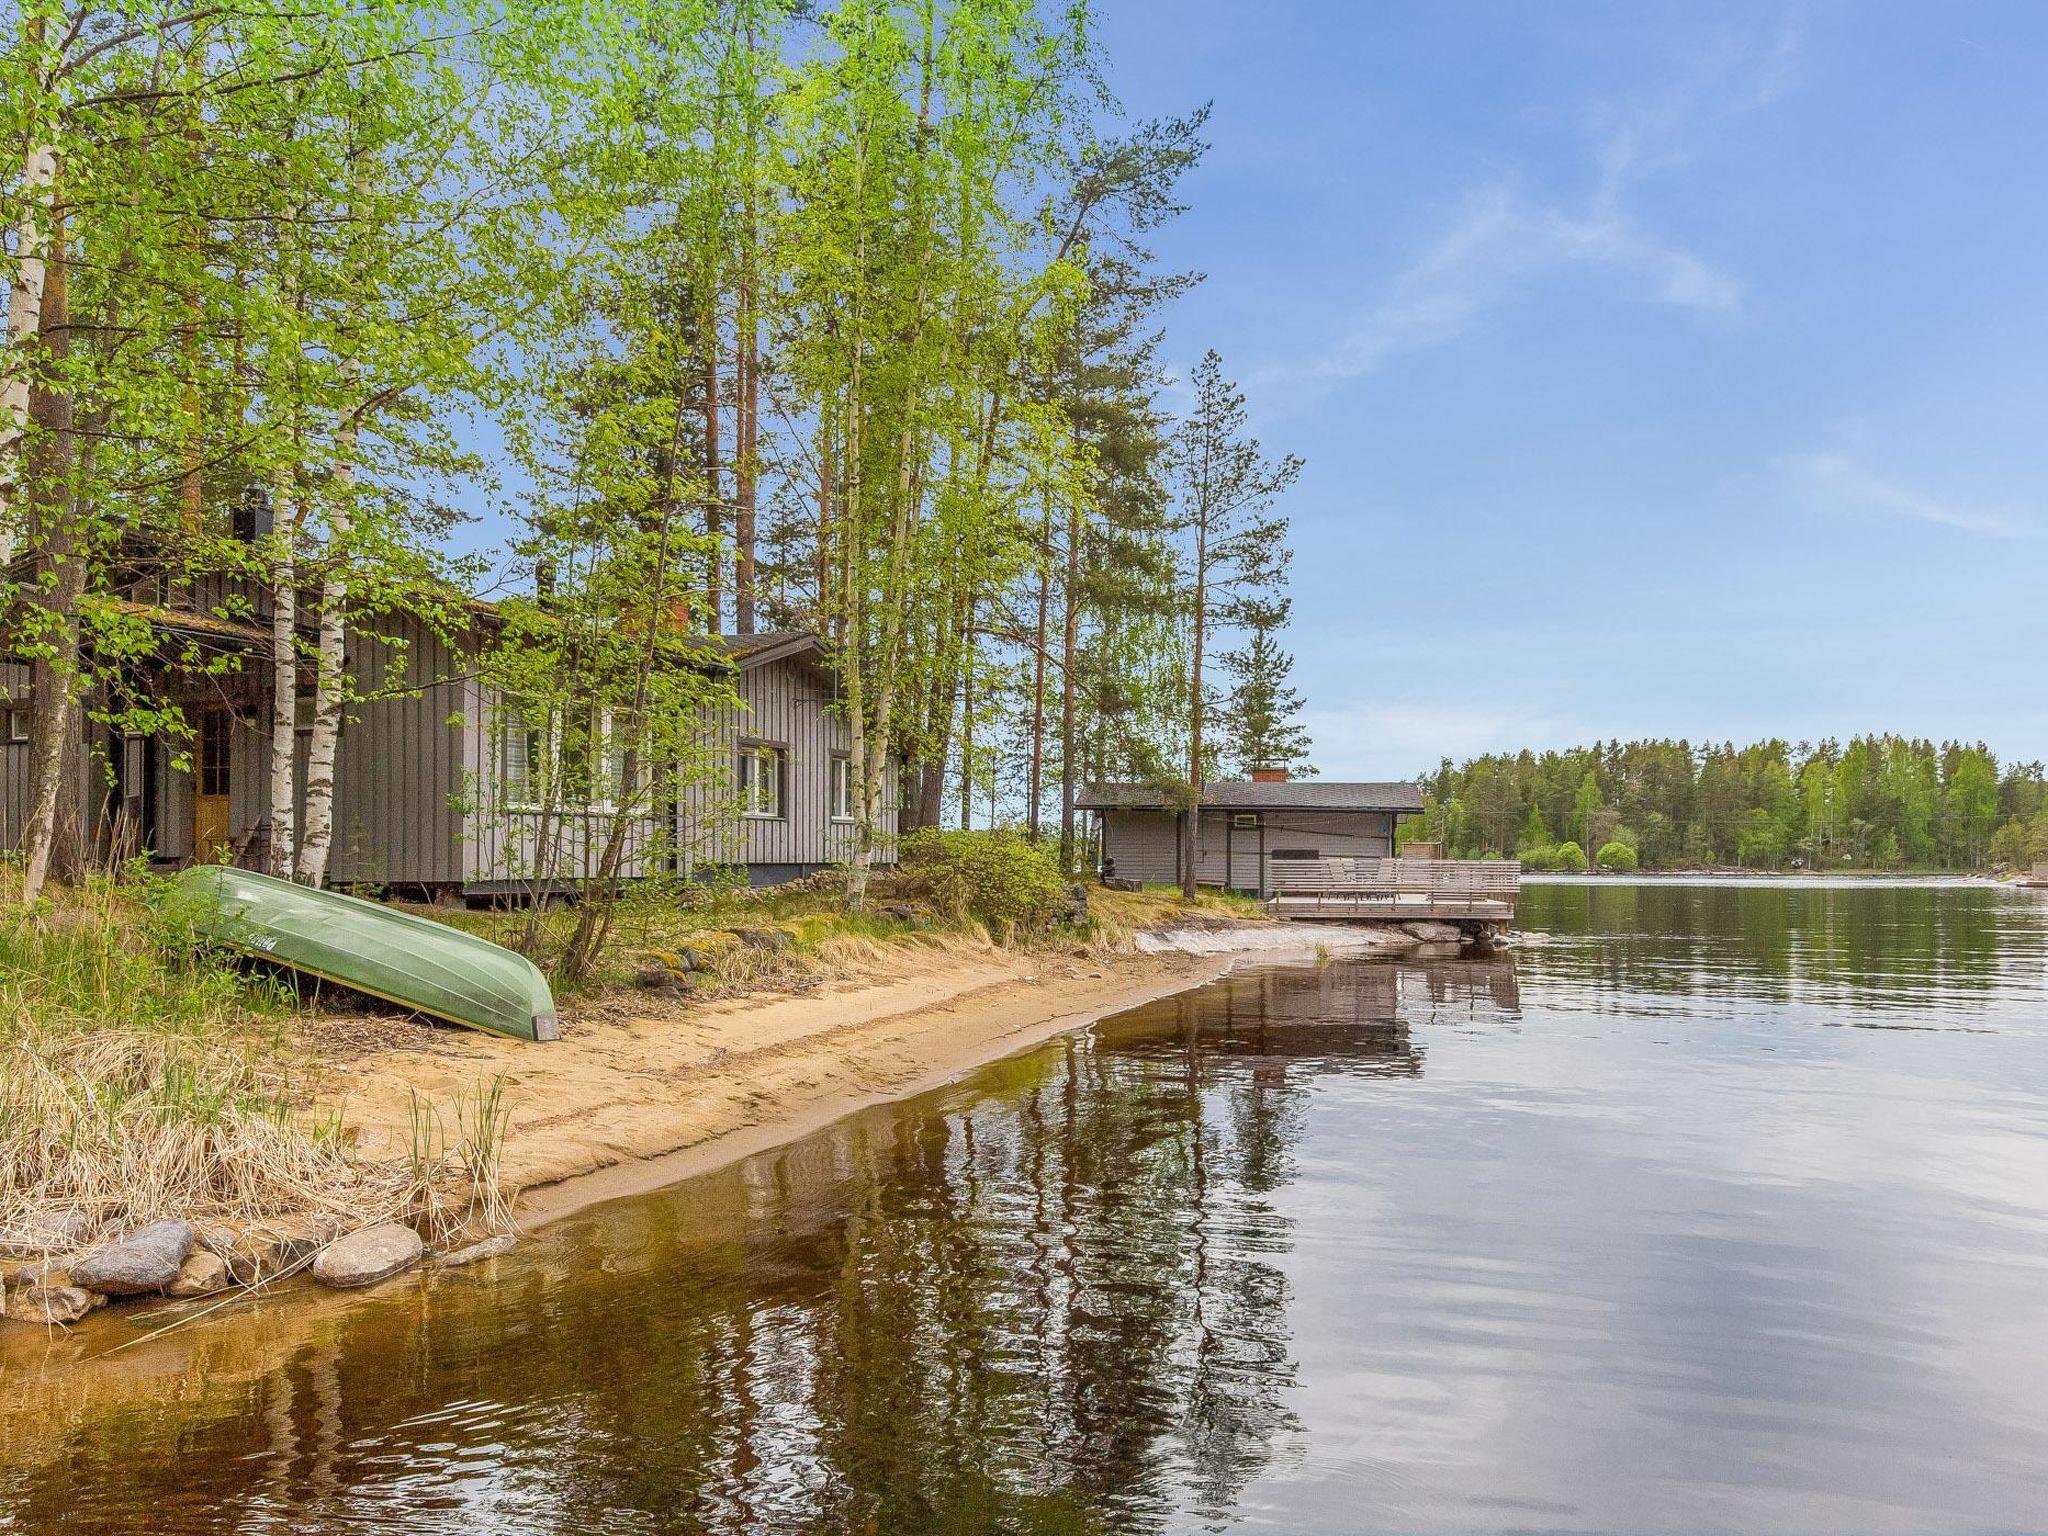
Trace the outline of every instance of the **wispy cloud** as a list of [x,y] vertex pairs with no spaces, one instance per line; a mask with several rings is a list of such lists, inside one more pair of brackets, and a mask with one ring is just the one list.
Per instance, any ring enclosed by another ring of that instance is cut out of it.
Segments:
[[1301,718],[1312,739],[1314,761],[1325,775],[1336,778],[1401,778],[1433,766],[1445,754],[1459,760],[1490,751],[1515,750],[1530,744],[1562,744],[1586,737],[1585,725],[1562,710],[1516,697],[1450,702],[1441,699],[1349,700],[1333,708],[1309,708]]
[[2033,532],[2030,519],[2007,509],[1990,510],[1958,504],[1885,478],[1840,453],[1820,453],[1796,457],[1786,462],[1794,477],[1816,504],[1833,512],[1857,515],[1877,514],[1907,519],[1991,537],[2022,538]]
[[1577,267],[1611,270],[1643,299],[1712,315],[1739,311],[1745,294],[1741,280],[1648,224],[1631,202],[1643,183],[1686,162],[1696,137],[1715,122],[1766,107],[1786,91],[1798,55],[1799,31],[1789,23],[1761,48],[1729,49],[1705,62],[1657,96],[1595,113],[1589,188],[1576,196],[1555,196],[1531,189],[1525,176],[1513,172],[1465,189],[1444,227],[1388,284],[1381,296],[1361,310],[1321,356],[1268,367],[1255,376],[1261,395],[1298,405],[1322,397],[1346,382],[1378,371],[1397,358],[1451,342],[1546,275]]

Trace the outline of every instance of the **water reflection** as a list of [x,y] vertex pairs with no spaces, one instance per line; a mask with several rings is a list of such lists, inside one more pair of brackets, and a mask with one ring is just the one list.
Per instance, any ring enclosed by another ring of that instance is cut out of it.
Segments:
[[60,1372],[43,1371],[16,1329],[0,1350],[0,1530],[306,1530],[706,1532],[1668,1531],[2029,1529],[2048,1500],[2048,1393],[2038,1373],[2048,1235],[2048,905],[1993,891],[1686,889],[1605,885],[1532,890],[1520,958],[1263,968],[1152,1006],[662,1196],[621,1202],[550,1229],[489,1272],[451,1271],[356,1300],[302,1294]]
[[114,1371],[13,1442],[31,1464],[8,1481],[9,1528],[188,1529],[336,1528],[621,1530],[1144,1531],[1228,1520],[1245,1486],[1305,1432],[1287,1400],[1299,1367],[1289,1322],[1291,1222],[1274,1205],[1318,1079],[1331,1073],[1412,1079],[1424,1063],[1409,1015],[1513,1005],[1511,965],[1330,966],[1250,972],[980,1073],[972,1084],[906,1109],[870,1115],[667,1196],[621,1203],[551,1230],[490,1282],[460,1271],[319,1318],[316,1339],[291,1341],[303,1309],[273,1307],[256,1325],[207,1326],[142,1351],[187,1400],[171,1415]]

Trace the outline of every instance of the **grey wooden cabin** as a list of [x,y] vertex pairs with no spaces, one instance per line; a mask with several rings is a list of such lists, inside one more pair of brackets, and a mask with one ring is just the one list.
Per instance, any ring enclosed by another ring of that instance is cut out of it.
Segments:
[[[507,704],[477,679],[474,659],[491,622],[488,606],[478,604],[470,631],[450,642],[417,616],[381,615],[347,636],[347,665],[363,700],[351,706],[338,746],[330,882],[478,899],[516,896],[531,891],[531,841],[541,816],[519,804],[512,781],[519,767],[502,714]],[[267,595],[254,587],[220,585],[172,606],[148,603],[144,592],[122,603],[210,665],[161,667],[131,680],[131,689],[177,704],[193,729],[190,740],[96,731],[65,814],[77,816],[103,858],[146,855],[160,868],[212,857],[263,868],[268,857],[270,696]],[[779,883],[851,858],[854,838],[846,726],[825,648],[809,633],[715,639],[742,705],[707,717],[705,760],[716,770],[666,809],[635,819],[623,876],[704,875],[714,866],[733,868],[754,884]],[[27,810],[29,766],[28,668],[0,659],[0,847],[17,847]],[[610,818],[597,807],[566,812],[562,883],[593,875]],[[299,753],[303,770],[311,700],[302,697]],[[881,825],[895,825],[894,771]]]
[[[1204,789],[1197,822],[1196,883],[1267,898],[1274,890],[1274,867],[1338,857],[1391,857],[1398,818],[1423,811],[1420,789],[1410,783],[1291,781],[1276,773],[1264,773],[1251,780],[1214,782]],[[1075,803],[1099,817],[1103,873],[1147,883],[1178,884],[1182,878],[1182,816],[1157,789],[1135,784],[1100,784],[1087,787]]]

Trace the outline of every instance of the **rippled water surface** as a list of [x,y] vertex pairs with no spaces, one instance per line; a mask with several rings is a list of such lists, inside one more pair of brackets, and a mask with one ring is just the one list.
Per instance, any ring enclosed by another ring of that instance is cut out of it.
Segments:
[[[1267,967],[1150,1007],[727,1172],[552,1226],[496,1265],[399,1282],[364,1299],[294,1296],[59,1370],[14,1339],[0,1356],[0,1529],[88,1531],[730,1532],[2039,1531],[2048,1525],[2048,901],[2001,889],[1608,885],[1531,887],[1515,959]],[[92,1351],[143,1330],[99,1328]]]

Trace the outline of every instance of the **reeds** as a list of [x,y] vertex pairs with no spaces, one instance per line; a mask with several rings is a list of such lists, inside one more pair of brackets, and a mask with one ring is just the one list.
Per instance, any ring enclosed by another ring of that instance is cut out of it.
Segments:
[[10,899],[9,872],[0,868],[0,1230],[31,1230],[59,1212],[83,1212],[94,1236],[169,1216],[241,1226],[306,1215],[348,1227],[406,1216],[415,1194],[412,1169],[363,1159],[344,1139],[337,1119],[304,1111],[292,1090],[304,1064],[292,1046],[283,997],[202,950],[143,899],[137,882],[99,879],[29,907]]

